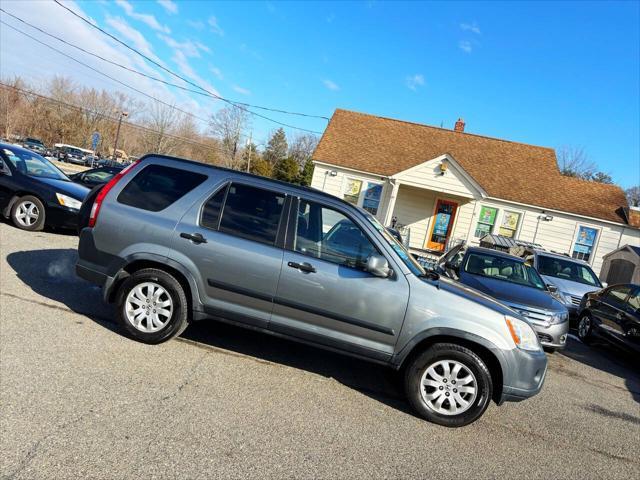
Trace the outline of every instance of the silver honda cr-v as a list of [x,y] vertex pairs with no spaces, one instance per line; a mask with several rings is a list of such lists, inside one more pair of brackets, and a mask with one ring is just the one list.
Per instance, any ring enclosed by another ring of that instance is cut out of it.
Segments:
[[481,293],[424,270],[372,215],[335,197],[314,190],[185,160],[148,155],[117,175],[102,190],[94,190],[82,206],[77,274],[103,287],[104,300],[116,303],[119,322],[130,335],[145,343],[160,343],[180,334],[191,321],[214,318],[381,363],[402,371],[407,399],[421,416],[440,425],[455,427],[469,424],[482,416],[492,398],[498,403],[523,400],[540,392],[548,364],[534,331],[524,318]]

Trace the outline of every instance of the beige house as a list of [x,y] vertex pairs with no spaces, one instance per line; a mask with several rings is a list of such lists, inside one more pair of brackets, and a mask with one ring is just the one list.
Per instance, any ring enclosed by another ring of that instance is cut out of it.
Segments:
[[542,245],[546,249],[568,254],[586,261],[599,273],[604,255],[625,244],[640,245],[640,211],[629,207],[620,187],[570,178],[559,174],[554,149],[529,145],[465,133],[463,121],[458,121],[454,131],[343,110],[336,110],[314,154],[314,170],[312,186],[365,208],[386,225],[394,225],[401,230],[413,251],[428,256],[438,255],[451,245],[464,241],[475,246],[484,235],[492,233]]

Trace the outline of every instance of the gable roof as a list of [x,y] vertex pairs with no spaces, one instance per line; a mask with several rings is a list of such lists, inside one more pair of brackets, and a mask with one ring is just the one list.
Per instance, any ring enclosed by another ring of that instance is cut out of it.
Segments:
[[626,197],[618,186],[585,181],[561,175],[557,165],[555,151],[551,148],[530,145],[366,114],[337,109],[331,119],[313,156],[313,160],[384,176],[390,176],[442,155],[449,154],[492,197],[545,208],[621,223],[624,219],[619,215],[620,207],[627,207]]

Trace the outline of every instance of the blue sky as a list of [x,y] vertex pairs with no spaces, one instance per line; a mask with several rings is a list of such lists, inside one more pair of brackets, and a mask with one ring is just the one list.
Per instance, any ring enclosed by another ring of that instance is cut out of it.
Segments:
[[[66,4],[113,33],[149,53],[170,68],[225,97],[254,104],[329,116],[337,107],[451,128],[459,115],[465,119],[468,132],[552,147],[583,147],[591,159],[625,188],[640,183],[640,8],[638,2],[502,2],[394,3],[376,2],[222,2],[121,1],[115,2],[70,2]],[[97,32],[86,29],[55,4],[4,1],[3,8],[51,32],[136,68],[173,80],[169,76],[130,54]],[[2,27],[3,60],[0,69],[3,76],[15,73],[42,80],[43,64],[49,72],[65,72],[84,83],[112,89],[125,90],[56,55]],[[118,78],[206,117],[221,105],[165,87],[117,70]],[[308,129],[323,131],[327,121],[268,113],[278,120]],[[258,142],[263,143],[275,124],[255,118],[252,127]],[[56,45],[95,66],[113,71],[97,61]],[[20,40],[19,56],[10,46]],[[19,24],[3,15],[6,23]]]

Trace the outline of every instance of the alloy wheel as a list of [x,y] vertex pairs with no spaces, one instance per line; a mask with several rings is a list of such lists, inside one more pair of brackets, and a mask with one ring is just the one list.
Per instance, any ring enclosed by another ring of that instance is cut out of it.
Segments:
[[581,318],[581,319],[578,326],[578,333],[580,338],[585,338],[589,335],[591,324],[590,318],[586,315]]
[[439,414],[446,415],[458,415],[468,410],[473,404],[478,394],[478,383],[474,374],[467,366],[457,360],[441,360],[432,364],[425,369],[420,382],[421,396],[428,408]]
[[145,282],[137,285],[129,292],[125,301],[125,311],[126,317],[133,327],[142,332],[148,333],[158,331],[166,326],[173,314],[173,303],[171,297],[163,287],[154,282]]
[[27,227],[31,227],[35,223],[36,223],[40,215],[40,212],[37,205],[34,203],[29,201],[25,201],[20,203],[17,207],[15,215],[17,222],[22,226]]

